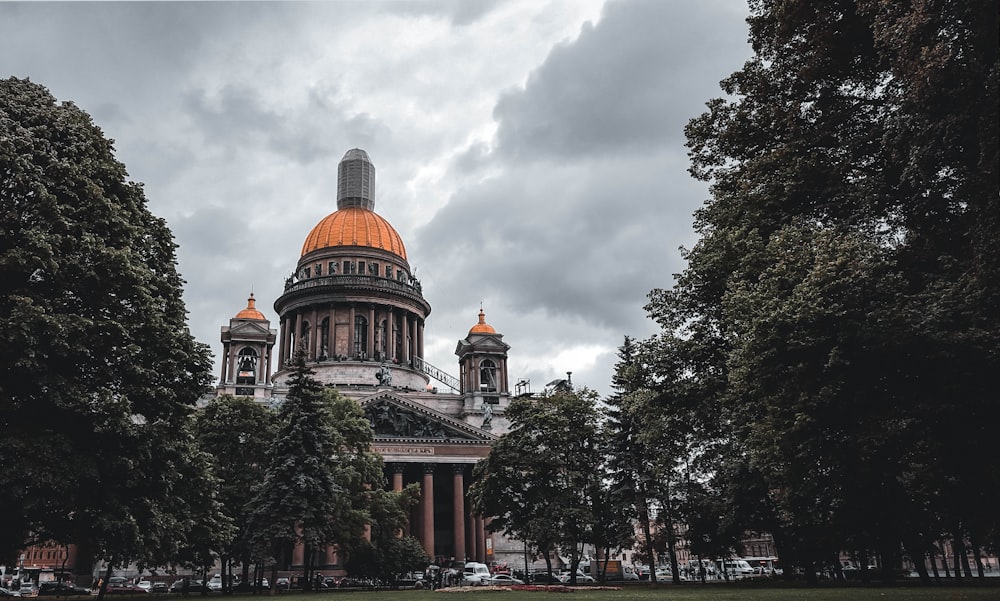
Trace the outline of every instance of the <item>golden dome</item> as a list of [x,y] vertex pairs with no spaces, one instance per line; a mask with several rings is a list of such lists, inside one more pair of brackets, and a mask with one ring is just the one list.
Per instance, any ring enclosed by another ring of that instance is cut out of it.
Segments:
[[247,307],[236,314],[235,319],[247,319],[266,320],[265,316],[260,311],[255,308],[255,300],[252,292],[248,299]]
[[496,332],[494,328],[485,322],[485,315],[482,308],[479,313],[479,322],[470,329],[469,334],[477,333],[480,334],[495,334]]
[[345,207],[329,215],[318,223],[308,235],[302,247],[302,256],[320,249],[338,246],[363,246],[385,250],[406,259],[406,252],[402,240],[394,228],[382,217],[370,210],[359,207]]

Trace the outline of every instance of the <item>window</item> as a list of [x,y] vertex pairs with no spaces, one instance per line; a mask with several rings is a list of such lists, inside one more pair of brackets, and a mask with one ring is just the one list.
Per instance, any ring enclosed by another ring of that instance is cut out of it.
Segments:
[[318,263],[314,265],[315,275],[318,277],[322,275],[322,263]]
[[403,361],[403,350],[404,338],[399,319],[395,319],[393,323],[393,332],[395,343],[394,353],[395,353],[394,358],[400,361]]
[[393,267],[390,265],[385,265],[384,273],[386,278],[390,278],[392,277],[392,273]]
[[480,387],[481,391],[490,392],[497,392],[497,382],[496,373],[497,369],[495,363],[489,359],[485,359],[480,362]]
[[311,268],[309,267],[305,267],[303,271],[304,275],[304,278],[308,278],[311,277]]
[[353,261],[344,261],[344,273],[349,275],[355,273],[355,267]]
[[355,318],[354,353],[357,358],[363,359],[368,357],[368,349],[367,345],[368,337],[368,321],[364,316],[358,315]]
[[365,275],[366,265],[364,261],[358,261],[358,264],[357,271],[359,275]]

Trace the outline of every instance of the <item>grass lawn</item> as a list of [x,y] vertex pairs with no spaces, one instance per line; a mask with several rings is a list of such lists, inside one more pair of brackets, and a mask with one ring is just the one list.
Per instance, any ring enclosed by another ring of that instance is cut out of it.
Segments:
[[1000,597],[1000,586],[991,587],[977,586],[953,587],[925,586],[811,588],[782,586],[774,587],[725,585],[661,586],[655,589],[643,586],[632,586],[619,590],[576,589],[568,593],[502,590],[467,587],[454,592],[444,589],[439,591],[413,590],[378,591],[328,591],[313,593],[283,593],[277,597],[281,601],[550,601],[808,601],[997,601]]

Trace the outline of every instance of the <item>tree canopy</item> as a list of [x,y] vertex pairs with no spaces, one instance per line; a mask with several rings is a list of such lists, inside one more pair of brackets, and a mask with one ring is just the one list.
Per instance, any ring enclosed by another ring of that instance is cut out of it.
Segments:
[[550,562],[552,553],[560,551],[571,559],[571,576],[574,582],[576,569],[582,557],[582,544],[592,542],[594,523],[605,518],[594,512],[603,486],[596,394],[588,389],[577,391],[561,391],[540,399],[525,397],[513,400],[505,413],[511,424],[510,431],[496,441],[487,458],[479,461],[474,470],[474,483],[470,491],[476,512],[492,518],[491,529],[526,541]]
[[[655,342],[662,354],[651,360],[663,399],[682,400],[686,392],[707,405],[717,404],[714,431],[732,463],[741,464],[743,493],[730,489],[730,498],[776,510],[767,517],[784,555],[808,571],[844,551],[877,553],[889,571],[905,551],[920,567],[929,544],[946,533],[960,546],[966,539],[998,541],[997,518],[984,509],[1000,501],[1000,474],[988,431],[1000,423],[1000,399],[988,378],[1000,368],[1000,282],[998,176],[998,11],[997,2],[920,2],[753,0],[748,21],[755,55],[721,85],[728,97],[716,99],[686,129],[693,176],[710,183],[711,197],[694,216],[700,241],[684,255],[688,265],[673,288],[652,291],[647,309],[664,330]],[[719,470],[714,489],[726,488]]]
[[0,325],[6,338],[0,353],[0,413],[4,434],[0,439],[0,463],[18,468],[18,486],[5,486],[0,494],[0,510],[9,526],[0,530],[0,558],[8,557],[31,539],[74,543],[116,565],[132,560],[153,562],[192,532],[187,510],[206,501],[182,482],[200,463],[183,423],[210,380],[210,352],[189,334],[172,236],[164,220],[150,213],[141,185],[130,181],[124,165],[115,159],[112,144],[84,111],[69,102],[60,103],[43,87],[24,79],[0,79]]

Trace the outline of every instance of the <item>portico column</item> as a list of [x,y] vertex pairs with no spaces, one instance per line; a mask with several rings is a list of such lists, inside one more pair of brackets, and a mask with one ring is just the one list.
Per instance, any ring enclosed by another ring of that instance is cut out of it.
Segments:
[[485,562],[486,560],[485,536],[484,521],[482,516],[476,516],[475,521],[476,553],[476,561]]
[[399,492],[403,490],[403,479],[404,465],[402,464],[396,463],[392,465],[392,476],[393,492]]
[[454,557],[458,560],[464,560],[465,556],[465,519],[464,496],[464,472],[465,466],[461,464],[457,464],[453,466],[454,476],[453,481],[454,491],[453,489],[454,542]]
[[[400,463],[395,463],[391,465],[392,473],[392,488],[394,492],[401,492],[403,489],[403,474],[405,466]],[[409,535],[410,528],[409,523],[409,514],[406,523],[399,532],[399,535],[404,536]]]
[[435,554],[434,525],[434,495],[433,491],[434,477],[434,464],[424,464],[424,471],[422,487],[423,513],[423,518],[422,522],[423,530],[423,545],[429,557],[434,558]]

